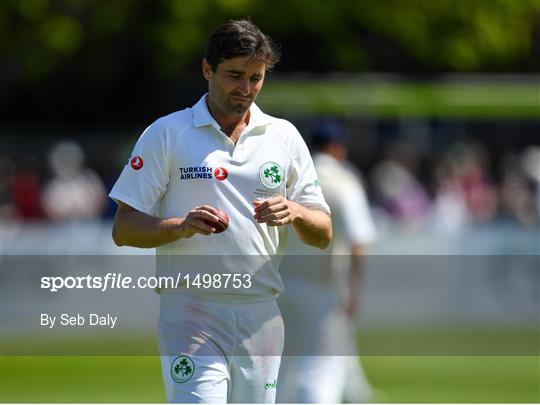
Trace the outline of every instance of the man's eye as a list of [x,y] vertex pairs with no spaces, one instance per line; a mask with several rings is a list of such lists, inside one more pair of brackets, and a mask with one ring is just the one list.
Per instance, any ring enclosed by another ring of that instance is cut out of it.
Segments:
[[259,77],[252,77],[251,80],[253,82],[257,82],[261,80],[261,78]]
[[241,77],[240,75],[236,74],[231,74],[230,76],[233,78],[237,79]]

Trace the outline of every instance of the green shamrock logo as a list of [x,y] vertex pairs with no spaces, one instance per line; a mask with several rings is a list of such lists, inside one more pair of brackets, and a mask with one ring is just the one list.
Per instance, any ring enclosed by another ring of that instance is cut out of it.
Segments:
[[195,368],[192,359],[186,356],[181,356],[176,358],[173,362],[171,366],[171,375],[174,381],[178,383],[183,383],[189,380],[193,374]]
[[262,184],[268,189],[272,190],[278,188],[282,184],[283,180],[283,171],[281,167],[277,163],[273,162],[267,162],[260,167],[259,173],[259,177]]

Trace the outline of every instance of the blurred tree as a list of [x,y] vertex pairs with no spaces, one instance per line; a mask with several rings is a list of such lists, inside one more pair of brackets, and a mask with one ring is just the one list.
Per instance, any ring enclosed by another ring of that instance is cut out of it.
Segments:
[[401,71],[405,69],[422,72],[451,71],[534,70],[539,60],[531,51],[539,39],[537,33],[540,22],[540,1],[500,0],[347,0],[332,2],[321,0],[276,0],[272,1],[236,0],[160,0],[135,2],[127,0],[100,2],[89,0],[5,0],[0,3],[0,45],[3,69],[25,80],[36,80],[65,68],[65,64],[78,59],[95,60],[98,75],[113,73],[114,67],[131,59],[129,54],[149,57],[148,64],[152,73],[167,77],[197,67],[208,31],[217,24],[231,18],[250,17],[287,48],[286,69],[295,69],[355,71],[364,70]]
[[351,0],[332,1],[322,0],[124,0],[104,1],[82,0],[2,0],[0,6],[0,109],[16,93],[20,100],[34,95],[20,90],[52,94],[63,86],[63,97],[75,96],[68,91],[86,91],[98,94],[123,93],[126,99],[136,94],[147,94],[147,90],[171,85],[171,81],[183,79],[188,81],[199,74],[204,44],[209,31],[221,22],[236,18],[250,18],[281,45],[285,56],[276,69],[280,71],[308,71],[321,72],[336,71],[357,72],[368,71],[430,74],[442,72],[537,72],[540,64],[540,0]]

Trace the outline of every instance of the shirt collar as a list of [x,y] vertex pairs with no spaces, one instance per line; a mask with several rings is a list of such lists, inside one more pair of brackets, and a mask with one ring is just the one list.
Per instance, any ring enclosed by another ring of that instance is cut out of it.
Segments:
[[[221,127],[210,113],[207,106],[206,99],[207,93],[201,97],[201,99],[192,107],[194,119],[194,126],[199,127],[211,125],[217,129]],[[257,105],[254,102],[250,107],[250,121],[247,128],[250,129],[257,127],[269,125],[271,121],[269,116],[263,113]]]

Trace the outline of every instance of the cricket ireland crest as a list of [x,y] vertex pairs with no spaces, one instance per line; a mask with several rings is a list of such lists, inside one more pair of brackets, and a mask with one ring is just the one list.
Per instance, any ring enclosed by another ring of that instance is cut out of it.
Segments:
[[171,366],[171,375],[174,381],[178,383],[184,383],[190,379],[194,373],[195,367],[193,362],[191,358],[185,356],[181,356],[176,358],[173,362]]
[[272,162],[268,162],[263,164],[260,168],[259,173],[259,177],[262,184],[268,189],[273,190],[278,188],[282,184],[283,180],[283,171],[281,167],[276,163]]

